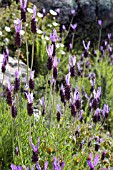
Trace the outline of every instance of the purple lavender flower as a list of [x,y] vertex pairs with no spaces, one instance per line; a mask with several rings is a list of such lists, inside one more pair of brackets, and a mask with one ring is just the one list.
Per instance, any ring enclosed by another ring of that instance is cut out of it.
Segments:
[[102,20],[98,20],[99,29],[100,28],[102,28]]
[[99,121],[100,120],[101,112],[102,112],[101,109],[97,108],[94,114],[93,119],[93,120],[95,123]]
[[70,98],[70,94],[71,90],[70,85],[70,73],[68,73],[65,77],[66,84],[65,89],[65,96],[66,100],[69,100]]
[[65,164],[63,161],[61,165],[60,164],[59,158],[58,160],[55,156],[54,158],[53,163],[53,169],[56,170],[62,170],[64,168]]
[[17,69],[15,72],[15,76],[14,87],[14,92],[17,93],[19,91],[20,87],[20,78],[19,77],[20,73]]
[[35,34],[37,32],[36,23],[36,12],[37,8],[34,4],[33,11],[33,15],[31,21],[31,32]]
[[76,56],[72,56],[74,57],[70,57],[69,60],[69,69],[71,77],[74,77],[76,73],[75,66],[76,60]]
[[38,137],[38,141],[36,146],[35,147],[32,141],[32,137],[30,137],[29,142],[30,140],[30,145],[33,151],[32,159],[33,160],[31,161],[36,163],[38,160],[38,150],[40,143],[40,137]]
[[58,74],[58,69],[59,59],[58,61],[55,55],[53,62],[53,77],[56,81]]
[[53,47],[53,54],[52,55],[53,57],[56,56],[56,42],[58,39],[57,32],[55,28],[52,33],[50,35],[50,40],[52,41]]
[[107,41],[109,45],[110,43],[111,37],[111,33],[108,33],[108,36]]
[[62,83],[61,85],[60,92],[61,102],[65,104],[64,105],[66,104],[65,97],[65,89]]
[[11,169],[14,170],[22,170],[24,169],[20,166],[17,166],[13,164],[11,164]]
[[75,9],[73,9],[72,8],[71,13],[74,17],[76,13],[75,14]]
[[50,46],[49,46],[46,50],[48,54],[49,57],[48,58],[47,63],[47,67],[49,71],[52,69],[53,63],[53,57],[52,59],[53,51],[53,45],[52,45]]
[[50,34],[50,39],[52,42],[56,42],[58,39],[57,32],[55,28],[53,31],[54,32]]
[[18,157],[19,153],[19,148],[17,146],[15,149],[15,153]]
[[103,151],[102,153],[101,160],[104,160],[106,156],[106,151]]
[[36,164],[36,168],[37,170],[41,170],[41,168],[39,162],[37,160]]
[[31,71],[30,75],[29,86],[30,90],[34,90],[34,72],[36,71]]
[[14,102],[11,106],[11,113],[13,118],[15,118],[17,115],[17,109],[15,105],[14,106]]
[[65,31],[66,29],[65,25],[62,25],[62,30]]
[[72,27],[73,31],[76,31],[77,25],[78,24],[71,24],[71,29]]
[[6,58],[6,54],[4,52],[4,56],[1,69],[2,73],[5,73],[6,69],[6,65],[7,61]]
[[100,99],[101,95],[101,87],[98,87],[97,91],[94,89],[93,91],[94,97],[90,104],[91,108],[97,109]]
[[21,11],[21,18],[22,22],[26,22],[26,10],[27,4],[27,0],[24,0],[24,4],[22,1],[23,0],[18,0],[20,1]]
[[80,95],[78,89],[75,89],[74,93],[74,97],[76,109],[80,109],[81,105],[81,100]]
[[43,117],[46,113],[45,102],[45,100],[43,96],[40,100],[40,103],[42,107],[42,115]]
[[93,157],[92,153],[90,153],[89,158],[87,162],[87,163],[90,168],[90,170],[94,170],[95,166],[97,166],[98,162],[99,164],[99,158],[100,160],[99,155],[96,155],[94,159],[94,160],[93,162]]
[[71,100],[71,105],[70,106],[71,110],[71,114],[74,118],[76,115],[77,110],[75,104],[75,102],[74,104]]
[[48,162],[47,160],[44,164],[44,170],[47,170],[48,166]]
[[109,114],[109,110],[110,112],[109,107],[107,104],[104,104],[102,112],[103,116],[103,117],[107,118]]
[[18,48],[21,46],[22,42],[21,38],[20,31],[22,28],[22,21],[18,19],[17,18],[15,25],[14,23],[16,33],[15,36],[15,43]]
[[27,111],[29,116],[32,116],[33,112],[33,93],[29,93],[27,94],[26,94],[28,102],[27,107]]
[[8,79],[7,84],[6,94],[7,98],[7,103],[10,107],[12,104],[12,90],[13,88],[9,80]]
[[61,106],[59,105],[57,105],[57,114],[56,118],[57,116],[57,120],[59,123],[61,116]]
[[88,57],[90,44],[90,40],[86,46],[84,39],[83,41],[84,51],[84,53],[83,53],[85,58]]
[[82,73],[83,69],[81,65],[81,62],[77,62],[78,75],[79,76],[83,77],[82,76]]

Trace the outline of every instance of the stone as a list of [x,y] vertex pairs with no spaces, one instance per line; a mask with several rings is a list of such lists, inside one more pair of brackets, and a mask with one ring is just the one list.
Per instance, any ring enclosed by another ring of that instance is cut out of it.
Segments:
[[[18,60],[13,58],[9,56],[9,60],[6,66],[6,72],[4,74],[4,78],[3,85],[6,86],[7,85],[7,81],[9,78],[12,82],[15,78],[15,70],[18,69]],[[27,71],[26,72],[27,68],[26,64],[25,64],[20,60],[19,64],[20,64],[19,68],[21,75],[22,78],[26,77]],[[0,84],[2,84],[3,77],[3,73],[1,72],[1,68],[4,55],[0,54]],[[30,73],[30,68],[29,71]]]
[[58,19],[60,23],[65,24],[69,21],[69,18],[71,14],[71,9],[76,9],[77,11],[77,2],[76,4],[75,0],[43,0],[45,1],[41,0],[29,0],[29,1],[34,3],[37,7],[38,8],[43,9],[41,8],[45,8],[47,12],[51,9],[55,10],[59,8],[60,9],[60,13]]
[[113,0],[29,0],[29,1],[34,3],[37,7],[41,9],[44,8],[48,11],[51,9],[55,10],[58,8],[59,8],[61,12],[59,17],[58,20],[60,23],[65,24],[70,21],[71,9],[75,9],[76,11],[76,13],[75,20],[77,15],[77,20],[81,22],[85,25],[88,23],[92,24],[95,21],[99,19],[102,19],[103,21],[103,28],[105,28],[111,24],[113,24]]
[[86,23],[89,22],[93,22],[96,18],[96,12],[95,14],[96,8],[96,2],[93,0],[79,0],[78,3],[79,11],[79,15],[80,19]]

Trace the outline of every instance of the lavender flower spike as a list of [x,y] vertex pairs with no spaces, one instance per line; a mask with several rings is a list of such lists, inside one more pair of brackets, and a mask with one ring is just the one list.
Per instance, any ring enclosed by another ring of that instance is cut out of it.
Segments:
[[33,14],[32,18],[36,18],[36,12],[37,8],[34,4],[33,10]]
[[68,73],[65,77],[66,85],[70,85],[70,73]]
[[14,170],[22,170],[24,169],[20,166],[17,166],[13,164],[11,164],[11,169]]
[[83,41],[83,45],[85,50],[88,51],[90,46],[90,42],[91,44],[90,40],[86,46],[84,39]]
[[56,42],[58,39],[57,32],[55,28],[53,31],[54,32],[50,34],[50,39],[52,42]]
[[[29,142],[30,140],[30,145],[33,151],[32,159],[33,160],[31,161],[36,163],[38,160],[38,150],[40,143],[40,137],[38,137],[38,142],[36,146],[34,146],[34,144],[32,142],[32,137],[30,137]],[[39,170],[39,169],[38,168],[38,170]]]
[[44,170],[47,170],[48,166],[48,162],[47,160],[44,164]]
[[33,93],[26,93],[26,95],[28,102],[27,107],[28,115],[31,116],[32,116],[33,112]]
[[14,23],[16,33],[20,33],[20,31],[22,28],[22,21],[18,19],[15,21],[15,25]]
[[17,69],[15,72],[15,76],[14,87],[14,91],[15,93],[19,91],[18,90],[20,89],[20,78],[19,77],[20,73]]
[[102,20],[98,20],[98,24],[101,29],[102,26]]
[[71,29],[72,27],[73,31],[76,31],[77,25],[78,24],[71,24]]
[[31,32],[33,32],[35,34],[37,32],[36,23],[36,10],[37,8],[34,4],[33,11],[33,15],[31,21]]
[[29,86],[30,90],[33,90],[34,88],[34,72],[36,71],[31,71],[30,75]]
[[[89,156],[89,160],[87,161],[88,166],[90,167],[90,170],[94,170],[94,167],[97,166],[97,164],[99,163],[99,159],[101,159],[99,158],[99,155],[97,155],[95,156],[94,161],[93,161],[93,156],[91,152]],[[93,161],[93,162],[92,161]]]
[[41,170],[41,168],[38,161],[36,163],[36,168],[37,170]]
[[35,147],[32,141],[32,137],[30,137],[29,142],[30,140],[30,145],[34,152],[38,152],[38,150],[40,143],[40,137],[38,137],[38,141],[36,146]]
[[20,32],[20,31],[22,28],[22,21],[18,19],[17,19],[15,24],[14,25],[16,33],[15,38],[15,43],[17,47],[20,47],[22,43]]
[[23,0],[20,0],[21,12],[21,18],[22,22],[26,22],[26,10],[27,4],[27,0],[24,0],[24,5],[22,1]]
[[49,45],[47,49],[46,47],[46,50],[48,54],[49,57],[52,57],[53,51],[53,45],[50,45],[50,47]]

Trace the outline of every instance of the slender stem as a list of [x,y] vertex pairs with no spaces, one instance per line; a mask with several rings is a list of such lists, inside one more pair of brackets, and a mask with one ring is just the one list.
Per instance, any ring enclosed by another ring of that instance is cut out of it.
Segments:
[[27,83],[28,81],[28,75],[29,77],[28,72],[29,64],[28,51],[28,43],[27,38],[26,25],[26,21],[24,26],[25,32],[25,37],[26,45],[26,49],[27,61]]
[[11,112],[12,112],[11,107],[10,108],[10,113],[11,117],[12,129],[12,143],[13,155],[13,161],[14,159],[14,120],[13,120]]
[[29,137],[31,137],[31,117],[29,115]]
[[18,50],[18,72],[19,70],[19,66],[20,54],[20,49],[18,48],[17,52]]
[[31,71],[33,67],[34,55],[34,45],[35,41],[34,43],[35,34],[32,34],[32,42],[33,40],[32,49],[32,56],[31,67]]
[[74,16],[73,16],[70,23],[67,33],[64,39],[66,39],[69,33],[71,27],[72,21],[73,23]]
[[73,48],[74,41],[75,33],[75,32],[73,32],[72,41],[72,50]]

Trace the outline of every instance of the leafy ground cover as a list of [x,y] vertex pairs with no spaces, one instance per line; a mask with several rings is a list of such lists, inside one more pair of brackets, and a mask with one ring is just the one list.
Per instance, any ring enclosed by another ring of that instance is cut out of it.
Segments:
[[[68,29],[64,25],[60,25],[55,21],[60,11],[51,11],[47,15],[45,10],[41,13],[38,12],[35,6],[26,7],[26,1],[18,3],[18,4],[13,3],[11,7],[6,9],[10,12],[15,7],[14,12],[12,13],[14,21],[11,26],[1,24],[4,31],[1,30],[3,39],[8,36],[9,41],[5,44],[1,41],[3,49],[4,58],[1,70],[4,75],[7,68],[8,56],[13,52],[17,51],[18,64],[18,68],[15,72],[15,78],[13,81],[7,80],[7,86],[5,89],[1,85],[0,96],[1,137],[0,140],[0,168],[4,170],[35,170],[33,169],[42,170],[40,169],[49,170],[77,170],[88,169],[92,170],[96,169],[105,170],[113,170],[113,104],[113,90],[112,86],[113,82],[113,78],[112,74],[113,70],[113,62],[112,39],[110,32],[107,36],[106,40],[102,42],[101,38],[102,28],[102,22],[100,19],[97,24],[99,33],[99,39],[97,44],[84,40],[81,43],[83,47],[83,50],[76,50],[74,43],[74,37],[78,28],[77,24],[73,22],[74,10],[70,11],[72,15],[72,20]],[[20,52],[24,53],[27,65],[27,66],[31,68],[30,76],[27,68],[26,72],[26,80],[22,78],[19,68]],[[65,40],[71,29],[72,37],[68,50],[65,46]],[[14,47],[10,49],[11,46],[10,39]],[[14,36],[10,38],[13,31]],[[33,77],[36,72],[36,78]]]

